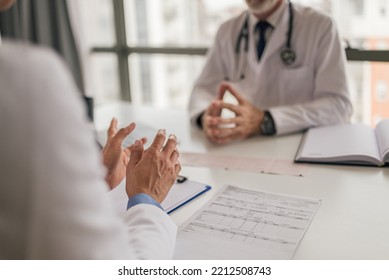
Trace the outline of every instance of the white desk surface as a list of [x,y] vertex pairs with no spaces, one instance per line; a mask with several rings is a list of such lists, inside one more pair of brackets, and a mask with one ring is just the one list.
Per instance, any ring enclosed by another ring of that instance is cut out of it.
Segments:
[[[296,251],[293,259],[389,259],[389,169],[372,167],[310,164],[304,177],[299,177],[284,175],[263,174],[207,168],[183,167],[180,174],[187,175],[190,179],[211,185],[213,189],[175,212],[171,216],[178,226],[193,214],[212,197],[221,186],[229,184],[247,188],[306,197],[322,199],[322,203],[316,215]],[[253,157],[283,159],[293,160],[299,144],[302,134],[298,134],[276,137],[255,137],[235,143],[223,146],[213,145],[206,140],[201,131],[190,126],[189,118],[186,112],[171,110],[167,111],[146,107],[136,108],[125,102],[95,107],[95,125],[97,130],[103,130],[107,128],[112,117],[116,117],[119,121],[119,125],[124,125],[132,121],[137,121],[156,128],[165,128],[168,133],[175,133],[179,140],[179,151],[184,152],[205,152],[217,155],[249,156]]]

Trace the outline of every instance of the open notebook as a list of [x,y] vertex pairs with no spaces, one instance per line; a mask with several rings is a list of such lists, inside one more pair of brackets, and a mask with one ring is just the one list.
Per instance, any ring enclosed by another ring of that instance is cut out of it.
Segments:
[[[165,199],[161,204],[165,211],[169,214],[192,200],[202,194],[211,189],[211,187],[205,184],[189,180],[185,180],[184,182],[180,183],[176,182],[171,189]],[[114,202],[116,209],[119,214],[122,214],[126,212],[127,203],[128,199],[127,195],[125,191],[125,179],[121,184],[113,190],[109,192],[109,196],[111,197]]]
[[389,162],[389,119],[385,119],[380,122],[375,129],[363,124],[348,124],[313,128],[306,132],[300,144],[300,146],[294,161],[301,162],[353,164],[383,166]]

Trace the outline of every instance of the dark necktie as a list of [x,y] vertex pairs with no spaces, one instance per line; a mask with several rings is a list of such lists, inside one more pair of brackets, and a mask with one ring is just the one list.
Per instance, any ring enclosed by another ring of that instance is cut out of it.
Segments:
[[265,35],[266,31],[271,25],[266,21],[259,21],[256,26],[255,31],[258,32],[259,30],[259,38],[257,46],[257,57],[258,61],[260,60],[266,45],[266,39]]

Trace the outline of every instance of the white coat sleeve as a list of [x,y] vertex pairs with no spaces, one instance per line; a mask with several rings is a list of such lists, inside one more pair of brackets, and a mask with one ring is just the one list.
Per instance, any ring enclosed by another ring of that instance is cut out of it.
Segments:
[[314,84],[313,101],[309,101],[305,103],[275,107],[269,109],[275,122],[278,135],[299,131],[312,127],[325,125],[329,125],[348,122],[352,112],[352,106],[349,97],[349,93],[347,81],[345,53],[341,45],[340,39],[335,25],[333,21],[327,20],[323,26],[323,36],[317,49],[314,70]]
[[189,111],[190,117],[192,124],[196,124],[196,121],[200,114],[204,112],[214,99],[216,98],[218,87],[225,78],[225,68],[223,65],[222,51],[222,47],[221,37],[223,33],[223,25],[219,30],[216,35],[214,45],[208,50],[205,64],[199,77],[195,83],[190,97],[189,104]]
[[24,60],[24,68],[19,75],[29,78],[25,90],[29,90],[30,95],[28,104],[26,124],[31,132],[29,136],[29,155],[25,155],[27,160],[31,160],[29,198],[24,210],[29,217],[29,224],[27,232],[27,250],[26,258],[35,259],[172,259],[175,244],[176,226],[169,216],[156,206],[140,204],[129,209],[124,217],[118,217],[107,194],[108,190],[104,180],[104,169],[94,139],[91,127],[87,122],[86,114],[78,92],[68,72],[61,61],[55,55],[47,55],[47,52],[37,51]]

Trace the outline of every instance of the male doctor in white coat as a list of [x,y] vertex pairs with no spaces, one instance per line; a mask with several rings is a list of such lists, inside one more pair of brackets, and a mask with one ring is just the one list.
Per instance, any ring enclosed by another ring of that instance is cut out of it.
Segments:
[[[100,156],[78,91],[71,75],[61,59],[51,51],[13,42],[0,42],[0,255],[0,259],[170,259],[173,255],[177,227],[160,205],[174,182],[180,169],[175,136],[166,137],[163,129],[159,131],[149,149],[143,151],[142,139],[126,149],[121,148],[122,140],[136,128],[134,123],[117,131],[117,122],[114,118],[108,131],[108,141]],[[122,216],[117,215],[113,203],[107,192],[118,185],[125,176],[128,199],[127,212]],[[10,6],[14,0],[0,0],[0,11]]]
[[[194,87],[190,100],[189,107],[192,123],[202,128],[209,139],[215,143],[222,144],[256,135],[280,135],[304,130],[310,127],[348,122],[352,109],[349,96],[345,66],[345,56],[336,27],[331,18],[312,9],[283,0],[246,0],[249,10],[225,22],[218,31],[213,47],[209,50],[204,68]],[[238,104],[223,103],[223,96],[227,90],[236,98]],[[220,113],[223,108],[231,110],[236,116],[229,118],[223,118]]]

